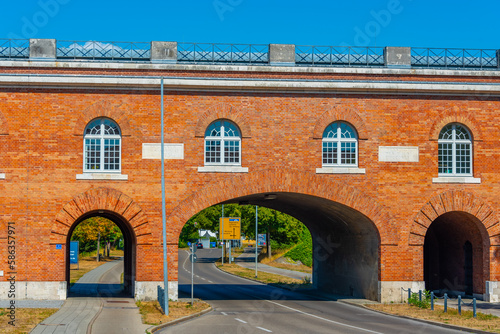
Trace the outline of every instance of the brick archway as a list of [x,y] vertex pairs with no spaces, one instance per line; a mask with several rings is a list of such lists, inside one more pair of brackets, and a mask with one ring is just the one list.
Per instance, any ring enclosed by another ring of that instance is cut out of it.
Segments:
[[364,121],[353,108],[348,106],[339,105],[326,112],[321,115],[316,122],[313,132],[313,139],[322,139],[323,133],[327,126],[333,122],[338,121],[344,121],[349,123],[353,125],[358,134],[359,139],[363,140],[368,139],[368,132]]
[[386,211],[384,207],[362,192],[346,183],[329,179],[312,173],[294,170],[278,169],[269,169],[231,177],[224,179],[224,187],[220,187],[220,181],[216,180],[207,184],[199,190],[193,193],[176,207],[167,218],[167,225],[177,227],[176,235],[171,237],[177,238],[183,226],[193,215],[210,206],[239,197],[260,193],[283,192],[296,193],[324,198],[347,206],[361,213],[370,219],[378,230],[381,246],[390,245],[397,245],[399,241],[399,233],[391,215]]
[[474,117],[473,113],[465,113],[456,107],[449,109],[445,110],[439,113],[437,120],[431,125],[430,130],[429,136],[430,140],[438,141],[439,135],[441,131],[447,124],[454,123],[459,123],[464,125],[471,131],[472,137],[474,141],[483,141],[481,127],[477,126]]
[[112,212],[121,216],[129,223],[135,234],[138,244],[150,243],[152,236],[151,227],[147,217],[140,206],[129,197],[117,190],[110,188],[92,188],[78,195],[68,202],[63,207],[57,215],[52,225],[50,239],[50,244],[65,244],[67,239],[68,234],[73,224],[84,214],[101,210]]
[[133,129],[132,129],[126,112],[120,108],[121,104],[112,103],[111,101],[107,100],[101,100],[91,105],[87,108],[81,112],[74,126],[73,131],[74,135],[82,136],[85,128],[89,122],[96,118],[101,117],[106,117],[111,119],[117,123],[121,130],[122,136],[129,136],[133,135]]
[[8,135],[9,131],[8,124],[6,119],[4,115],[0,111],[0,135]]
[[231,121],[235,123],[240,129],[242,138],[251,138],[251,130],[250,126],[247,121],[245,114],[241,111],[235,108],[231,105],[226,103],[219,103],[211,108],[202,115],[199,119],[195,129],[195,137],[204,137],[207,127],[214,121],[218,119],[226,119]]
[[500,225],[497,214],[488,204],[472,193],[461,190],[449,190],[434,197],[423,206],[413,219],[410,232],[409,241],[409,246],[423,246],[426,233],[432,222],[445,213],[456,211],[465,212],[470,214],[478,219],[484,227],[487,233],[487,237],[490,241],[490,246],[500,246]]

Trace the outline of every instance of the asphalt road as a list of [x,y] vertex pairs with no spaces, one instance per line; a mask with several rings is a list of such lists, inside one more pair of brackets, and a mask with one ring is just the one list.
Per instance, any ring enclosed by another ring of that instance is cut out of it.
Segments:
[[[320,299],[295,292],[283,290],[233,276],[222,272],[214,267],[214,262],[220,255],[220,250],[197,250],[198,259],[194,267],[194,296],[211,303],[214,311],[189,321],[164,329],[159,333],[202,333],[206,334],[241,333],[301,333],[412,333],[456,333],[457,331],[415,321],[389,316],[340,302]],[[191,292],[191,263],[185,250],[179,252],[179,297],[189,297]]]

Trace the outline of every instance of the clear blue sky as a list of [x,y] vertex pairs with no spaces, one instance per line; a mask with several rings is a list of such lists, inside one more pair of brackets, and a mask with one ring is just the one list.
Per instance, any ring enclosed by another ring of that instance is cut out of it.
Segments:
[[289,0],[285,1],[269,0],[169,0],[156,1],[94,0],[21,0],[17,1],[2,1],[0,15],[0,38],[53,38],[61,40],[88,41],[124,41],[147,42],[154,40],[163,41],[257,44],[286,43],[301,45],[399,46],[500,49],[500,0],[455,1],[423,0],[345,0],[305,1]]

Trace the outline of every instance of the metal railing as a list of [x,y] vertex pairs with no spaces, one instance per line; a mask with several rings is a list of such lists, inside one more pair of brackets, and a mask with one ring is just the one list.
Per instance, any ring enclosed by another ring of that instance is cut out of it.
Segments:
[[142,42],[109,42],[87,41],[57,41],[57,48],[56,55],[58,59],[74,59],[97,60],[116,60],[139,61],[150,61],[150,43]]
[[177,56],[178,62],[205,63],[218,63],[241,64],[267,64],[269,59],[269,45],[243,44],[222,44],[200,43],[178,43]]
[[29,39],[0,39],[0,59],[16,59],[29,58],[29,47],[30,43]]
[[301,46],[297,45],[295,48],[295,59],[297,65],[328,66],[384,66],[384,47],[347,47],[325,46]]
[[489,49],[457,49],[435,48],[411,48],[411,65],[417,67],[431,67],[454,68],[464,68],[481,69],[498,68],[497,50]]

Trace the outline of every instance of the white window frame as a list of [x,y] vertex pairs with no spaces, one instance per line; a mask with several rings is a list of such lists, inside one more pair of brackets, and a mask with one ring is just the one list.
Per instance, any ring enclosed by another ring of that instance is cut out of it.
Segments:
[[[336,121],[328,125],[325,129],[323,133],[321,151],[321,159],[323,167],[336,167],[347,168],[358,167],[358,157],[359,145],[357,132],[355,128],[349,123],[340,121]],[[341,163],[341,151],[342,143],[355,143],[355,164]],[[337,163],[324,163],[324,143],[328,143],[331,142],[337,143]],[[346,124],[353,132],[356,138],[342,138],[341,128],[341,124]],[[337,125],[337,138],[325,138],[326,130],[333,125]]]
[[[472,135],[468,129],[462,124],[458,123],[453,123],[445,125],[441,131],[439,135],[438,142],[438,176],[442,177],[473,176],[473,146]],[[439,144],[452,144],[452,173],[443,173],[439,172],[439,161],[440,157],[439,150]],[[457,162],[456,158],[457,148],[457,144],[468,144],[470,153],[468,159],[470,166],[470,173],[457,173],[457,168],[456,164]],[[459,126],[463,128],[467,134],[469,138],[465,140],[456,138],[456,127]],[[444,129],[450,125],[452,126],[452,139],[441,139],[441,134]]]
[[[121,130],[118,124],[112,120],[108,118],[104,118],[95,119],[88,123],[84,130],[83,147],[83,169],[84,173],[91,174],[96,173],[117,174],[121,174],[122,154],[122,139]],[[119,169],[104,169],[104,165],[105,141],[107,139],[119,139],[119,151],[118,149],[119,157]],[[86,139],[100,139],[100,169],[86,169],[87,161]],[[104,129],[104,121],[108,121],[114,124],[118,129],[120,135],[115,135],[105,134]],[[96,135],[92,134],[86,134],[88,127],[97,120],[99,120],[101,129],[100,134]]]
[[[241,166],[241,155],[242,149],[241,136],[241,132],[238,126],[233,122],[227,120],[223,120],[219,119],[211,123],[207,128],[205,132],[204,145],[203,149],[204,151],[204,166]],[[220,141],[220,162],[207,162],[207,155],[206,157],[207,149],[207,141]],[[225,144],[230,141],[234,141],[238,142],[238,162],[224,162],[224,156]],[[212,125],[217,122],[221,122],[220,132],[220,136],[207,136],[207,132]],[[238,136],[225,136],[225,123],[230,123],[235,127],[238,132]]]

